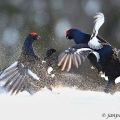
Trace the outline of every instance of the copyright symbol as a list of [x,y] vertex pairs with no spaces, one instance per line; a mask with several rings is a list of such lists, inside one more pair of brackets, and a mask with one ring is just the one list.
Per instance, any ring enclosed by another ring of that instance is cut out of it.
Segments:
[[106,117],[106,114],[104,113],[103,112],[102,117]]

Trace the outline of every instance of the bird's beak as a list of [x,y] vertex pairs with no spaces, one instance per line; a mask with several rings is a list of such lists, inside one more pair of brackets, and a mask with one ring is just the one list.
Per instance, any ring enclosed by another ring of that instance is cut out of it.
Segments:
[[37,38],[38,39],[42,38],[38,35]]
[[68,35],[66,35],[66,39],[69,40]]
[[66,39],[69,40],[73,40],[73,37],[69,35],[66,35]]

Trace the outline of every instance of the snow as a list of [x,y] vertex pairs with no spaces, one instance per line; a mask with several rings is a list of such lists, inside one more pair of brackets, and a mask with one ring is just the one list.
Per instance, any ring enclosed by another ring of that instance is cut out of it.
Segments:
[[[75,88],[54,88],[52,92],[46,89],[44,89],[31,96],[26,92],[19,93],[18,95],[10,96],[9,94],[1,93],[0,98],[0,119],[3,120],[81,120],[95,120],[116,119],[114,118],[116,117],[107,118],[108,114],[120,114],[120,103],[119,105],[120,97],[119,92],[115,93],[114,95],[106,94],[101,92],[85,91],[76,90]],[[103,115],[107,115],[105,117],[101,116]],[[115,118],[117,119],[119,119],[119,118]]]

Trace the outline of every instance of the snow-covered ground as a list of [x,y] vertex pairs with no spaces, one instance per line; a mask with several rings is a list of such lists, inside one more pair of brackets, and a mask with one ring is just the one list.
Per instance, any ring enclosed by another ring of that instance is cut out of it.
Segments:
[[0,120],[100,120],[111,119],[109,120],[115,119],[115,116],[107,118],[108,115],[116,114],[118,120],[120,119],[120,93],[118,92],[113,95],[107,94],[101,92],[81,91],[75,89],[67,88],[55,88],[52,92],[48,90],[44,90],[39,92],[32,96],[30,96],[27,92],[19,93],[19,94],[15,96],[11,96],[7,94],[4,93],[0,95]]

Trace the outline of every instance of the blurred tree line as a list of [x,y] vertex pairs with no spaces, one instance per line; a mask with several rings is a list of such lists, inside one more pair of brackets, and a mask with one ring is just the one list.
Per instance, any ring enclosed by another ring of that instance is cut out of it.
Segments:
[[[37,55],[44,55],[46,50],[50,48],[55,48],[57,51],[57,55],[58,55],[64,50],[75,43],[72,41],[67,41],[65,37],[65,31],[68,29],[72,28],[76,28],[88,33],[91,33],[93,28],[93,20],[94,22],[93,16],[98,12],[103,12],[105,16],[105,22],[99,32],[99,35],[106,39],[109,42],[114,46],[118,48],[120,48],[120,1],[118,0],[4,0],[0,0],[0,53],[1,57],[0,58],[0,69],[4,69],[3,68],[8,66],[9,65],[18,58],[21,51],[22,43],[23,45],[24,40],[29,33],[33,31],[37,32],[41,37],[41,39],[40,40],[35,42],[34,44],[35,50],[37,53]],[[87,63],[83,63],[82,67],[84,67],[83,71],[87,73],[85,74],[93,77],[93,73],[91,73],[90,66],[88,61],[86,61]],[[79,70],[75,70],[78,71],[79,73]]]

